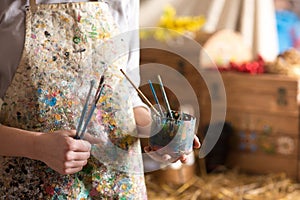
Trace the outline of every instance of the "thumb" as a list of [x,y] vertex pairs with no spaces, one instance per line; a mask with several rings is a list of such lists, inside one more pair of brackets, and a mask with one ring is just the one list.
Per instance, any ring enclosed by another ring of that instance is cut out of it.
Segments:
[[145,145],[144,150],[150,158],[151,158],[156,161],[164,163],[170,163],[170,160],[173,158],[170,155],[166,154],[160,155],[162,154],[157,153],[156,151],[152,151],[151,147],[150,146],[146,146]]
[[65,130],[64,133],[68,136],[74,138],[76,135],[76,130]]
[[77,143],[76,148],[77,146],[76,150],[79,151],[89,151],[91,150],[91,146],[90,142],[85,140],[79,139],[75,139],[76,134],[76,130],[66,130],[65,132],[66,136],[68,136],[74,139],[75,141],[73,142]]

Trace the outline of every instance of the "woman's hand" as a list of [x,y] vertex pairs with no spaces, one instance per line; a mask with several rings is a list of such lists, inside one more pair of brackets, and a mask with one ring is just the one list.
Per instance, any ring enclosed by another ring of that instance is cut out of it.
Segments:
[[87,161],[90,156],[91,144],[84,140],[77,140],[73,138],[75,135],[75,130],[63,130],[50,133],[45,133],[40,135],[36,137],[35,146],[35,150],[37,153],[37,159],[47,164],[51,168],[59,173],[64,175],[67,174],[72,174],[82,170],[83,166],[87,165]]
[[[151,123],[152,121],[150,112],[145,108],[143,107],[135,107],[134,110],[135,122],[136,120],[137,128],[139,133],[139,137],[144,138],[149,138],[151,129]],[[163,163],[170,162],[175,162],[179,160],[183,163],[187,161],[187,155],[182,155],[181,157],[177,158],[172,158],[172,156],[168,154],[163,154],[163,155],[156,151],[158,149],[153,149],[152,150],[150,146],[144,146],[144,151],[153,159],[159,162],[165,162]],[[193,144],[193,148],[196,149],[200,148],[201,145],[199,140],[197,136],[195,134]]]
[[72,138],[76,135],[74,130],[65,130],[57,131],[53,133],[45,133],[29,131],[24,130],[6,126],[0,124],[0,155],[4,156],[25,157],[30,159],[39,160],[47,164],[51,168],[61,174],[71,174],[80,171],[87,162],[87,160],[90,156],[91,144],[84,140],[77,140]]
[[[199,139],[196,135],[194,136],[193,147],[195,149],[199,149],[201,146],[201,144]],[[185,163],[187,160],[187,155],[184,155],[180,157],[179,160],[183,163]]]
[[[164,163],[170,163],[177,162],[179,160],[183,163],[185,163],[187,160],[187,156],[189,155],[183,155],[178,158],[173,158],[171,155],[167,154],[160,154],[158,149],[153,149],[149,146],[145,146],[144,149],[144,150],[153,160]],[[193,147],[195,149],[199,149],[201,145],[198,137],[196,135],[194,136]]]

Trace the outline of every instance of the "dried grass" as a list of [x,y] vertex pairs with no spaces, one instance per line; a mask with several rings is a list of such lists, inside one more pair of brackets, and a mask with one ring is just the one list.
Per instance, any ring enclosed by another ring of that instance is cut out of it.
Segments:
[[146,175],[146,183],[148,191],[148,196],[149,200],[159,200],[163,199],[168,200],[265,200],[269,199],[280,200],[291,200],[300,199],[300,184],[299,184],[291,179],[287,178],[285,174],[254,175],[241,174],[236,171],[228,171],[228,172],[217,174],[211,174],[201,177],[195,176],[184,184],[176,186],[158,182],[151,174]]

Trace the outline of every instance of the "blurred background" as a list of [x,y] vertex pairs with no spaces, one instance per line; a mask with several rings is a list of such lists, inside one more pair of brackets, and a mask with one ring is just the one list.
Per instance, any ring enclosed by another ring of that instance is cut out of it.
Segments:
[[[155,105],[152,94],[147,84],[147,80],[154,80],[157,74],[161,74],[167,86],[166,90],[172,109],[181,110],[197,117],[199,123],[196,133],[202,142],[215,134],[208,132],[208,126],[222,126],[222,131],[216,144],[207,156],[199,159],[199,150],[195,150],[185,165],[178,162],[164,166],[145,156],[144,163],[149,199],[300,199],[299,113],[300,42],[300,0],[145,0],[141,0],[140,14],[141,58],[141,72],[142,84],[140,88]],[[225,119],[220,115],[212,117],[212,105],[219,105],[226,103]],[[206,78],[211,81],[206,82],[196,69],[204,70]],[[216,72],[220,73],[222,85],[215,81]],[[198,43],[202,48],[196,48],[191,41]],[[187,88],[185,82],[192,87]],[[224,88],[226,95],[222,94]]]

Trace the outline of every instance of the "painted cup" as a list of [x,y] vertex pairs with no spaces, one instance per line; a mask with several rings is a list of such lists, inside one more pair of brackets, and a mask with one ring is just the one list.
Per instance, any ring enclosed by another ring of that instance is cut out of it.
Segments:
[[193,149],[193,143],[195,131],[196,123],[196,118],[188,114],[172,111],[174,118],[166,117],[160,117],[156,115],[152,116],[153,120],[151,128],[151,136],[149,139],[149,144],[152,150],[154,150],[158,153],[162,155],[166,154],[170,156],[172,160],[176,160],[182,155],[191,153]]

